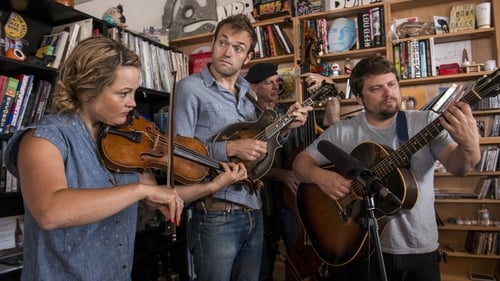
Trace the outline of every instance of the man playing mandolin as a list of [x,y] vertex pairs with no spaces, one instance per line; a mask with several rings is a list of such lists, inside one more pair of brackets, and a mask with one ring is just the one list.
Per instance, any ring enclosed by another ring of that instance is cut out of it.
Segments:
[[[434,136],[412,155],[407,155],[410,160],[409,170],[415,175],[408,180],[417,180],[413,188],[418,189],[418,196],[414,197],[415,202],[402,202],[413,206],[407,209],[403,208],[390,218],[381,235],[381,246],[383,251],[388,280],[440,280],[437,225],[435,219],[433,177],[435,160],[439,160],[453,175],[464,175],[474,167],[480,159],[479,135],[471,109],[467,103],[459,102],[451,107],[440,116],[430,111],[400,111],[401,99],[398,77],[392,63],[379,56],[362,59],[355,67],[350,76],[350,86],[358,102],[366,110],[357,117],[334,124],[324,131],[315,141],[296,157],[293,168],[298,174],[300,181],[313,184],[299,187],[298,198],[314,190],[319,189],[319,194],[326,199],[327,207],[339,207],[339,212],[331,212],[333,218],[323,217],[323,222],[318,225],[318,239],[328,241],[333,237],[352,238],[353,233],[338,233],[362,223],[350,217],[357,215],[349,212],[350,205],[341,205],[354,197],[354,180],[333,170],[321,167],[330,162],[317,148],[319,142],[324,139],[347,152],[355,151],[370,142],[396,150],[402,145],[404,131],[411,138],[435,120],[435,127],[441,126],[443,130],[437,131]],[[367,256],[341,258],[337,256],[325,254],[323,258],[330,258],[332,263],[343,265],[337,273],[335,280],[381,280],[382,276],[379,271],[379,265],[374,255],[369,266],[364,260]],[[362,245],[350,245],[337,241],[331,241],[333,245],[348,248],[328,252],[317,245],[320,253],[336,253],[354,251]],[[312,206],[316,211],[323,207],[318,199],[313,202],[298,203],[300,213],[306,213],[311,210],[300,210],[300,206]],[[396,184],[385,182],[386,187],[394,193],[399,195]],[[339,224],[331,226],[332,231],[325,231],[338,217]],[[364,151],[376,157],[381,151]],[[402,184],[402,188],[410,188],[411,184]],[[364,164],[371,168],[374,162]],[[313,226],[310,234],[315,235]],[[407,189],[406,195],[413,193]],[[402,201],[413,199],[404,197]]]
[[[268,142],[259,139],[242,137],[238,139],[214,142],[219,131],[229,125],[257,120],[254,105],[246,94],[252,92],[248,83],[240,74],[240,69],[252,59],[257,39],[255,31],[249,19],[243,13],[225,18],[216,28],[212,45],[212,60],[199,72],[183,79],[177,83],[175,91],[176,96],[174,104],[174,135],[178,135],[197,138],[207,145],[210,157],[219,161],[228,161],[232,158],[251,163],[266,157]],[[194,203],[195,208],[188,237],[188,246],[194,257],[194,267],[198,280],[204,281],[239,280],[258,281],[261,259],[263,232],[260,191],[241,184],[233,184],[222,190]],[[295,103],[289,109],[287,113],[293,120],[279,134],[280,141],[285,140],[290,129],[303,125],[307,118],[307,113],[313,108]]]

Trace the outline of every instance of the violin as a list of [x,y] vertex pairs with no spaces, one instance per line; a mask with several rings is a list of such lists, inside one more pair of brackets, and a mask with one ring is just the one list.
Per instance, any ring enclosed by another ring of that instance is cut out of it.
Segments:
[[[132,111],[126,124],[120,127],[104,126],[99,133],[97,143],[99,155],[108,169],[118,172],[123,171],[143,171],[149,168],[153,168],[166,170],[168,166],[168,148],[169,140],[168,136],[160,132],[153,122],[148,121],[135,111]],[[179,136],[173,138],[173,172],[174,180],[180,183],[188,185],[201,182],[209,173],[211,169],[220,172],[225,172],[222,166],[219,162],[208,157],[208,151],[205,145],[200,141],[194,138]],[[248,186],[249,183],[243,182]]]

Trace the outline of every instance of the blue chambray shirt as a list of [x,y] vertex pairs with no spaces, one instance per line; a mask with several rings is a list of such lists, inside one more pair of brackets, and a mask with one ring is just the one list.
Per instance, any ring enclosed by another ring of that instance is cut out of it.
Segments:
[[[80,226],[46,231],[40,229],[30,212],[25,207],[24,242],[24,266],[21,280],[44,280],[51,281],[86,280],[90,281],[105,280],[131,280],[131,273],[133,261],[135,235],[137,219],[137,203],[116,214],[98,222]],[[138,173],[132,173],[114,174],[106,171],[97,155],[96,145],[79,116],[67,116],[45,115],[41,121],[18,132],[9,140],[6,153],[6,160],[10,171],[17,175],[17,158],[19,142],[23,133],[30,128],[36,128],[35,136],[46,139],[58,148],[64,161],[69,188],[89,189],[107,187],[112,187],[110,176],[114,176],[117,185],[138,182]]]
[[[248,92],[252,93],[250,86],[246,80],[240,76],[236,82],[236,86],[239,90],[237,98],[227,89],[219,85],[209,71],[207,64],[201,71],[181,80],[176,84],[174,104],[174,136],[178,135],[197,138],[206,145],[209,152],[209,156],[218,161],[229,162],[226,151],[226,141],[213,143],[218,131],[231,124],[256,120],[255,107],[251,101],[244,95]],[[251,193],[239,183],[230,186],[214,194],[214,197],[242,204],[259,210],[262,205],[259,192]]]

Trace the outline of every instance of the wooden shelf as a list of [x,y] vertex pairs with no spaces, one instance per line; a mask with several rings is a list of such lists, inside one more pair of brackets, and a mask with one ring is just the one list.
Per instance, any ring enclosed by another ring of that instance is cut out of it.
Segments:
[[448,256],[453,257],[457,257],[481,259],[499,259],[500,257],[500,256],[496,255],[483,255],[473,254],[466,252],[456,252],[445,249],[441,249],[440,247],[440,251],[445,252]]
[[[482,199],[462,198],[452,198],[454,199],[448,198],[436,198],[435,201],[437,203],[452,203],[471,204],[500,204],[500,200],[494,199]],[[500,226],[498,230],[500,231]]]
[[[493,226],[473,225],[469,225],[461,224],[463,225],[451,224],[446,224],[442,226],[438,226],[439,231],[440,230],[455,231],[500,231],[500,226]],[[500,256],[496,256],[499,257],[500,257]]]

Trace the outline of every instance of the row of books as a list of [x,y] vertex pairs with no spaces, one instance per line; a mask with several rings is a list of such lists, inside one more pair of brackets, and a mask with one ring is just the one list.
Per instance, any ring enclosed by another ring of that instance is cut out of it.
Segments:
[[142,64],[141,87],[162,92],[173,93],[173,83],[189,75],[188,64],[188,57],[182,53],[166,47],[156,44],[140,35],[128,30],[117,27],[108,29],[107,35],[115,40],[119,41],[126,45],[129,49],[135,52],[140,57]]
[[0,119],[0,134],[12,133],[25,126],[33,122],[38,121],[45,111],[52,91],[52,84],[44,80],[36,80],[34,75],[20,74],[21,75],[8,77],[4,75],[0,75],[0,98],[1,102],[0,109],[1,114]]
[[477,171],[482,172],[495,172],[497,169],[499,150],[500,150],[498,147],[488,146],[486,149],[482,150],[482,152],[481,159],[476,168]]
[[469,252],[473,254],[488,255],[500,255],[500,232],[482,231],[471,231],[468,232],[465,244],[465,249]]
[[405,41],[401,41],[398,43],[393,44],[394,58],[394,62],[397,73],[401,79],[409,79],[430,77],[438,75],[435,54],[434,38],[432,36],[431,38],[418,40],[419,39],[414,39]]
[[291,54],[294,52],[292,43],[289,39],[286,34],[278,24],[270,24],[263,26],[256,26],[255,29],[257,36],[258,41],[255,47],[255,57],[258,58],[270,57]]
[[500,198],[500,178],[498,177],[484,177],[479,180],[476,187],[475,194],[477,194],[477,199],[495,199],[499,200]]
[[474,110],[480,110],[495,109],[499,109],[500,107],[500,97],[499,95],[495,95],[497,96],[487,97],[482,99],[471,108]]
[[7,170],[6,165],[4,154],[7,143],[7,140],[2,140],[0,144],[0,154],[2,158],[2,160],[0,170],[0,193],[5,193],[18,192],[19,190],[19,184],[18,180],[11,172]]
[[475,84],[473,81],[467,83],[459,85],[460,84],[453,83],[448,87],[440,88],[439,93],[437,94],[424,105],[420,110],[431,110],[437,113],[440,113],[444,111],[452,104],[454,104],[460,100],[461,98],[472,90]]
[[362,49],[374,47],[381,47],[386,45],[385,38],[384,8],[382,7],[373,7],[364,12],[358,13],[356,18],[358,41],[357,45],[356,45],[358,49]]

